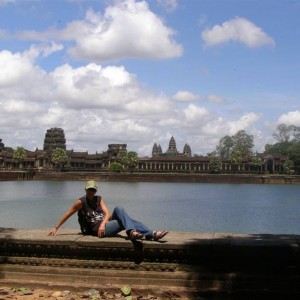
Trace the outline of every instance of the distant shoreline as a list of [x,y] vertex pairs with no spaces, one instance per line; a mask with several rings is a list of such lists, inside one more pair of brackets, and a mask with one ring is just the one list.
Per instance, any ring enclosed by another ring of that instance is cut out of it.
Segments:
[[0,181],[27,180],[90,180],[92,179],[101,182],[155,182],[200,183],[225,183],[248,184],[300,184],[300,176],[277,175],[267,174],[206,174],[184,173],[186,174],[178,173],[130,173],[125,172],[121,173],[105,172],[38,172],[34,174],[33,173],[18,171],[0,171]]

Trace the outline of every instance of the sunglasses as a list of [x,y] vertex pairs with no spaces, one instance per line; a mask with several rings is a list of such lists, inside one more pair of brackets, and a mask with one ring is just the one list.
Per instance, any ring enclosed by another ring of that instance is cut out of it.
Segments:
[[96,193],[97,190],[92,188],[87,189],[88,192],[91,192]]

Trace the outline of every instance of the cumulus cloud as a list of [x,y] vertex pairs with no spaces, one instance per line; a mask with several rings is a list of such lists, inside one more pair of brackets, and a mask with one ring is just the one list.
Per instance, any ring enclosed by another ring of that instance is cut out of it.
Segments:
[[174,40],[175,32],[170,28],[166,26],[160,18],[151,11],[148,5],[145,1],[124,0],[107,7],[103,15],[91,9],[87,11],[86,15],[84,20],[78,20],[68,23],[66,27],[60,30],[55,28],[51,28],[43,32],[29,31],[19,32],[18,37],[25,40],[58,41],[68,41],[75,42],[75,46],[69,46],[68,53],[73,57],[77,59],[99,62],[119,60],[127,58],[160,59],[167,59],[181,56],[183,52],[183,47]]
[[32,67],[32,66],[29,60],[23,59],[20,53],[14,54],[8,51],[1,51],[0,54],[0,70],[1,68],[0,77],[0,86],[8,86],[17,82],[21,79],[23,79],[24,74],[28,74],[30,71]]
[[201,131],[204,136],[208,136],[218,138],[220,138],[226,135],[232,135],[236,134],[239,130],[246,130],[251,128],[251,125],[255,124],[255,122],[259,120],[259,115],[258,115],[254,113],[247,113],[239,118],[239,119],[232,121],[229,120],[223,117],[217,117],[210,115],[209,118],[209,122],[203,122],[203,127],[202,125]]
[[[52,71],[47,72],[36,65],[36,59],[32,59],[35,55],[28,55],[29,50],[22,53],[14,53],[7,51],[0,52],[0,68],[5,71],[6,77],[0,72],[0,119],[1,137],[6,145],[11,147],[22,146],[32,151],[37,147],[42,148],[46,130],[52,127],[60,127],[64,129],[67,141],[67,148],[79,151],[99,152],[107,150],[108,143],[127,143],[129,150],[135,150],[141,155],[151,155],[151,150],[154,143],[160,140],[168,134],[174,135],[178,142],[178,150],[188,141],[192,146],[194,151],[205,154],[213,149],[220,138],[229,133],[234,134],[237,130],[251,128],[259,118],[253,113],[246,114],[236,121],[232,121],[215,115],[205,107],[186,101],[196,99],[197,95],[186,91],[180,91],[175,95],[184,102],[176,102],[173,98],[144,88],[139,82],[135,74],[130,73],[124,66],[104,66],[92,63],[78,67],[74,67],[68,64],[61,65]],[[36,55],[43,55],[43,51],[37,51]],[[190,140],[184,140],[188,135]]]
[[239,42],[246,45],[247,47],[254,48],[263,46],[268,45],[275,45],[274,40],[270,37],[259,27],[250,21],[244,18],[237,17],[228,21],[227,21],[220,25],[216,25],[209,29],[204,30],[202,33],[202,38],[206,47],[216,46],[231,41]]
[[237,132],[241,130],[245,130],[250,127],[250,125],[254,124],[260,117],[258,114],[252,113],[247,113],[239,118],[237,121],[231,122],[228,123],[229,127],[228,130],[229,128],[230,135],[234,135]]
[[[68,108],[87,108],[110,109],[117,111],[128,109],[137,101],[140,103],[139,112],[141,111],[142,103],[148,100],[150,104],[154,97],[147,91],[142,90],[134,75],[126,71],[124,67],[109,66],[105,67],[95,64],[89,64],[85,66],[74,68],[67,64],[57,68],[50,74],[57,99],[60,99],[60,104]],[[157,106],[152,106],[148,104],[146,111],[151,112]]]
[[196,94],[189,91],[181,90],[182,91],[178,91],[175,95],[172,96],[173,100],[180,102],[188,102],[196,100],[200,98],[200,96]]
[[185,119],[187,122],[192,121],[196,121],[198,122],[204,120],[202,119],[209,115],[207,109],[198,106],[193,104],[190,104],[188,107],[183,110],[184,116],[185,114]]
[[[75,68],[67,64],[58,67],[53,71],[47,73],[35,65],[35,61],[20,53],[13,53],[4,50],[0,54],[0,68],[5,71],[6,76],[0,76],[0,124],[3,140],[6,144],[14,147],[21,144],[30,149],[37,147],[41,147],[46,129],[53,127],[63,127],[67,135],[70,134],[71,138],[69,142],[77,148],[94,150],[98,147],[105,151],[108,143],[115,142],[126,143],[136,139],[141,147],[144,139],[156,130],[157,124],[164,116],[174,109],[172,102],[167,97],[142,88],[134,75],[126,71],[124,67],[108,66],[104,67],[96,64],[89,64],[81,67]],[[19,128],[23,129],[18,139],[12,139],[11,132],[15,132]],[[40,141],[36,144],[38,136]]]
[[45,72],[37,66],[33,65],[30,57],[29,59],[27,51],[23,53],[14,53],[5,50],[0,52],[0,70],[1,68],[0,77],[0,88],[6,88],[11,86],[15,86],[14,90],[9,92],[9,94],[16,92],[20,86],[28,86],[28,82],[34,77],[33,87],[40,83],[43,87],[47,82],[42,83],[44,78]]
[[278,124],[282,124],[291,125],[300,126],[300,111],[296,110],[296,111],[289,112],[280,116],[278,120]]
[[33,60],[41,56],[45,58],[46,57],[50,56],[52,53],[63,50],[64,46],[62,44],[58,44],[52,41],[50,44],[45,43],[45,44],[36,45],[32,45],[29,50],[24,52],[23,55],[24,56],[28,57],[29,59]]

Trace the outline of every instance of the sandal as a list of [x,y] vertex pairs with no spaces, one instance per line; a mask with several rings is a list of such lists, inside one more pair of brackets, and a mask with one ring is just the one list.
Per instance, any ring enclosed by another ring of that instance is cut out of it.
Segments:
[[145,236],[143,234],[138,231],[133,229],[134,230],[131,230],[128,234],[128,238],[129,236],[130,240],[136,240],[141,239]]
[[169,232],[167,231],[154,231],[153,234],[153,240],[156,241],[160,240],[161,239],[166,236]]

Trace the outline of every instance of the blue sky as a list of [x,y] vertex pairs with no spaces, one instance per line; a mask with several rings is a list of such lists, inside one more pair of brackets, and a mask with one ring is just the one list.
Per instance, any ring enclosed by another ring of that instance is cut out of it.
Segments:
[[171,135],[175,138],[178,150],[182,151],[185,143],[190,144],[193,154],[204,155],[214,150],[220,139],[226,135],[233,135],[241,129],[254,136],[255,150],[262,152],[266,143],[274,143],[272,135],[279,123],[300,126],[300,0],[125,0],[121,1],[95,0],[0,0],[0,136],[7,147],[22,146],[29,150],[42,149],[46,130],[53,127],[60,127],[64,129],[67,141],[67,148],[91,153],[105,151],[109,143],[127,143],[127,149],[137,151],[140,156],[150,156],[155,141],[166,151]]

